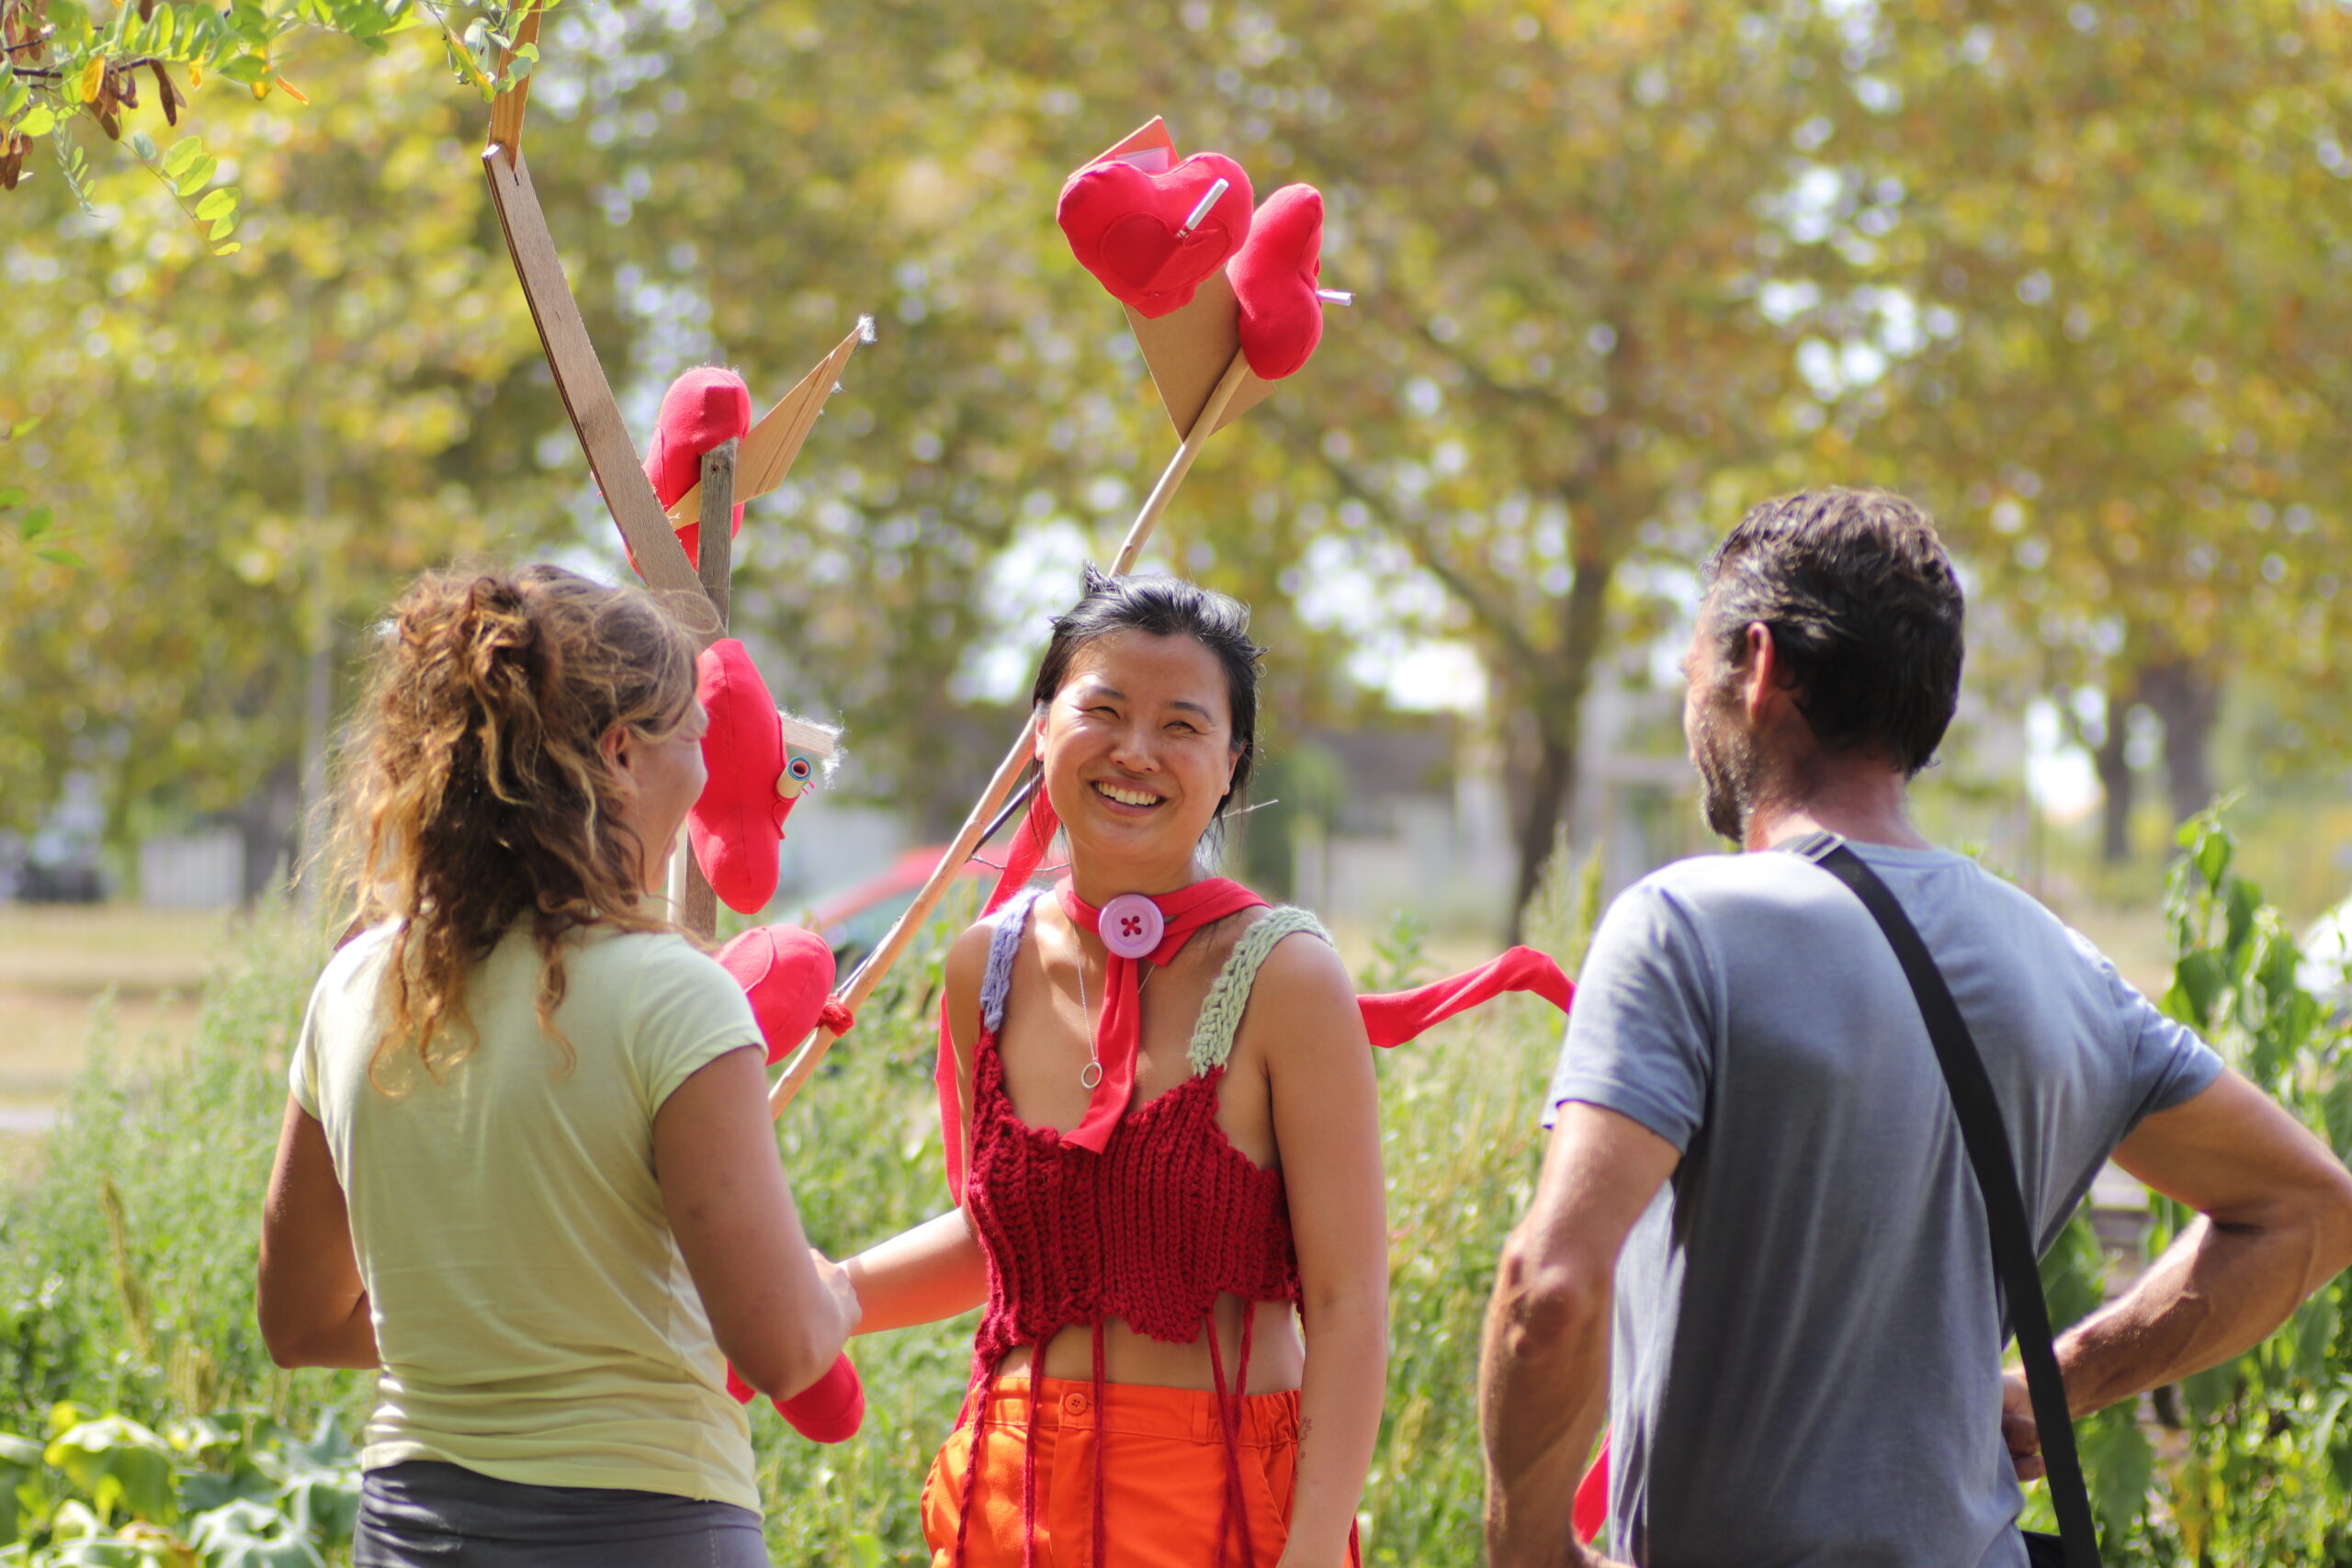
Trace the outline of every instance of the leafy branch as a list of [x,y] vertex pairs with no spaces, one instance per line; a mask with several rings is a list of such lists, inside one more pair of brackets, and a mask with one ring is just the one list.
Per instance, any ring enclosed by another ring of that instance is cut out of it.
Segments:
[[[395,34],[428,25],[437,27],[455,74],[489,100],[527,79],[539,56],[537,45],[522,39],[522,27],[537,0],[457,7],[439,0],[230,0],[224,10],[180,0],[0,0],[0,191],[11,191],[30,175],[25,164],[34,141],[51,140],[61,176],[85,211],[92,210],[89,164],[69,130],[76,118],[92,118],[112,141],[124,141],[126,116],[151,103],[174,128],[192,95],[212,75],[238,84],[262,100],[276,90],[300,104],[311,101],[279,70],[278,57],[287,36],[302,28],[344,34],[380,55]],[[228,239],[239,215],[235,187],[207,191],[187,172],[214,162],[193,137],[175,145],[171,157],[194,145],[182,165],[158,156],[153,135],[134,130],[130,149],[165,186],[191,220],[206,227],[214,255],[228,256],[242,247]]]
[[[28,506],[28,495],[21,487],[0,488],[0,538],[13,539],[15,546],[49,563],[74,570],[86,570],[88,562],[62,543],[71,531],[58,527],[51,506]],[[12,441],[28,434],[40,423],[38,415],[0,429],[0,436]],[[6,521],[10,513],[21,513],[11,523]]]

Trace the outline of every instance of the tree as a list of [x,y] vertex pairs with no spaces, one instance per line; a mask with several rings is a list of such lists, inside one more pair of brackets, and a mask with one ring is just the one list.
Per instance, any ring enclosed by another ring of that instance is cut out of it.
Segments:
[[401,579],[458,552],[496,547],[510,552],[572,533],[577,457],[546,389],[544,364],[479,182],[452,168],[448,150],[474,131],[423,51],[369,64],[355,51],[310,62],[319,103],[300,117],[223,114],[249,148],[238,177],[257,199],[248,252],[212,261],[201,237],[131,200],[143,175],[127,168],[95,175],[92,191],[112,226],[59,237],[69,220],[63,190],[26,187],[12,197],[36,219],[0,240],[10,329],[0,340],[1,420],[39,412],[42,423],[12,446],[17,484],[37,486],[90,569],[34,561],[0,582],[0,827],[26,827],[68,768],[106,773],[119,828],[277,799],[249,824],[261,864],[277,854],[305,744],[323,741],[317,673],[338,668]]
[[[2034,686],[2102,694],[2084,731],[2108,791],[2105,849],[2121,859],[2133,792],[2125,716],[2141,705],[2158,717],[2173,816],[2200,811],[2215,791],[2207,747],[2224,691],[2248,678],[2312,688],[2330,681],[2352,619],[2337,574],[2352,527],[2342,448],[2352,429],[2352,311],[2338,280],[2352,256],[2352,158],[2340,141],[2352,102],[2352,17],[2342,7],[2257,0],[2251,4],[2043,7],[1947,0],[1879,11],[1857,37],[1857,97],[1837,118],[1835,218],[1850,243],[1870,246],[1896,321],[1846,321],[1848,331],[1876,329],[1894,367],[1882,383],[1844,389],[1887,474],[1927,493],[2004,615]],[[2347,734],[2338,715],[2310,715],[2303,741]],[[1891,179],[1884,202],[1862,195]]]

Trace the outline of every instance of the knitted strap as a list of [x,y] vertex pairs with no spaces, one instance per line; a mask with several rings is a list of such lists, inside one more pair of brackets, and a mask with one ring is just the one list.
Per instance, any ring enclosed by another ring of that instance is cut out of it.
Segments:
[[1008,996],[1012,966],[1023,940],[1029,917],[1041,890],[1033,888],[1017,895],[997,916],[980,991],[980,1007],[983,1028],[991,1032],[1001,1032]]
[[1276,943],[1293,933],[1309,931],[1329,944],[1333,939],[1312,913],[1297,907],[1276,906],[1242,933],[1204,999],[1188,1048],[1188,1062],[1195,1077],[1225,1065],[1232,1050],[1235,1035],[1248,1004],[1259,969]]

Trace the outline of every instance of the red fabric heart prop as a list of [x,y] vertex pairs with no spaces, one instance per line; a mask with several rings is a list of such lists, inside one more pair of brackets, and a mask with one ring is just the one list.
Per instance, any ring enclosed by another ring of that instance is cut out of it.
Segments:
[[[1148,319],[1159,319],[1192,302],[1196,288],[1235,254],[1251,228],[1252,191],[1247,175],[1238,164],[1219,153],[1194,154],[1157,175],[1115,157],[1090,164],[1070,175],[1058,200],[1057,217],[1079,262],[1114,297]],[[1180,236],[1178,231],[1221,177],[1228,186],[1196,226]]]
[[[661,503],[667,509],[699,480],[701,457],[715,447],[749,432],[752,415],[752,400],[743,378],[730,369],[703,366],[680,374],[664,394],[655,434],[643,467]],[[676,532],[690,561],[698,562],[699,523],[682,525]],[[738,503],[732,514],[732,533],[740,533],[744,508]]]
[[822,1021],[846,1033],[847,1010],[830,1001],[836,963],[829,946],[814,933],[796,927],[774,925],[745,931],[721,947],[716,956],[747,994],[766,1042],[768,1064],[775,1065]]
[[1288,377],[1303,367],[1320,342],[1324,312],[1317,292],[1324,206],[1319,191],[1308,185],[1295,184],[1278,188],[1257,210],[1247,239],[1227,270],[1239,307],[1236,331],[1251,373],[1268,382]]
[[[817,1382],[797,1394],[773,1402],[775,1408],[804,1437],[817,1443],[833,1444],[846,1441],[858,1431],[865,1407],[861,1379],[844,1351]],[[739,1403],[748,1404],[756,1392],[729,1367],[728,1371],[728,1389]]]
[[785,820],[796,801],[777,794],[787,761],[777,709],[748,653],[739,640],[728,638],[713,643],[698,659],[697,694],[710,719],[702,745],[709,780],[688,817],[688,834],[693,854],[719,898],[737,912],[752,913],[765,907],[775,894]]

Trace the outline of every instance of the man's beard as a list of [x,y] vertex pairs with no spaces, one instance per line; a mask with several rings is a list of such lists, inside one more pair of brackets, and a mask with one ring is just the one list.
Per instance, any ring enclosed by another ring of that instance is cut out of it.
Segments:
[[1737,845],[1744,842],[1746,823],[1756,804],[1758,760],[1753,739],[1737,727],[1728,704],[1710,700],[1699,706],[1694,735],[1690,736],[1691,758],[1702,781],[1702,813],[1711,831]]

